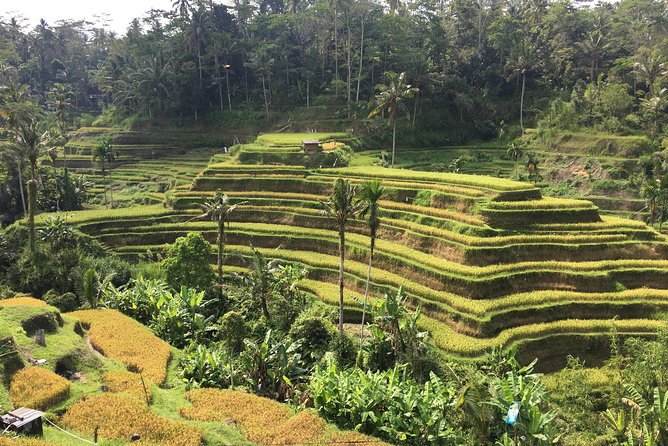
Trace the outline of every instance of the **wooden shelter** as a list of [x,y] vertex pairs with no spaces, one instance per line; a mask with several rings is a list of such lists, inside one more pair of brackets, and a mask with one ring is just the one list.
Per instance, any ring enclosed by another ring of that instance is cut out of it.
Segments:
[[5,431],[11,431],[27,435],[42,436],[43,434],[43,429],[42,418],[44,413],[40,411],[24,407],[21,407],[4,415],[0,416],[0,430]]
[[304,140],[302,141],[303,145],[303,149],[305,153],[309,153],[322,152],[323,148],[320,141],[315,139],[313,140]]

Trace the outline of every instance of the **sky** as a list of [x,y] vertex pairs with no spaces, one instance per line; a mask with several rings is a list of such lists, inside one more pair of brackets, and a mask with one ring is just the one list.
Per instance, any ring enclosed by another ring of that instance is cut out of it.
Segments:
[[147,11],[151,9],[162,9],[167,10],[171,9],[173,0],[42,0],[0,0],[0,16],[4,19],[14,16],[22,16],[26,19],[23,24],[32,27],[36,25],[42,17],[51,25],[62,19],[80,19],[93,20],[97,17],[108,20],[108,29],[122,35],[133,18],[140,17]]

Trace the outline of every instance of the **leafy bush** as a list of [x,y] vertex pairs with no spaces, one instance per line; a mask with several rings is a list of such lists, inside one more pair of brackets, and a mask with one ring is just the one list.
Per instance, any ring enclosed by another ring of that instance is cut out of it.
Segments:
[[53,306],[57,308],[62,312],[69,312],[74,311],[80,308],[81,303],[75,293],[68,292],[66,293],[60,294],[54,291],[55,290],[51,290],[43,296],[45,302],[49,305]]
[[212,322],[216,315],[206,311],[215,301],[205,299],[204,292],[182,287],[178,293],[173,293],[164,281],[140,278],[131,281],[128,285],[120,288],[107,287],[104,297],[104,303],[107,307],[117,309],[123,313],[133,317],[151,328],[156,335],[166,340],[174,346],[181,348],[192,342],[199,342],[209,337],[215,329]]
[[185,237],[178,238],[174,244],[168,249],[165,260],[163,262],[163,266],[167,283],[175,289],[179,289],[183,286],[203,291],[210,289],[215,280],[215,275],[209,264],[211,255],[211,249],[210,245],[200,233],[191,232]]
[[317,369],[308,388],[315,407],[323,417],[346,429],[353,429],[391,441],[407,445],[459,445],[463,443],[463,434],[458,431],[458,417],[453,405],[457,390],[455,386],[449,384],[432,374],[429,380],[422,386],[404,378],[406,373],[399,368],[381,372],[364,372],[358,369],[339,371],[332,361],[325,366]]

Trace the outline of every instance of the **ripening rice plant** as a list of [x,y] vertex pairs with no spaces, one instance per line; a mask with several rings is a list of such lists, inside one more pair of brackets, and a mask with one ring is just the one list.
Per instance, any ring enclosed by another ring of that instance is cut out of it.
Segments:
[[27,438],[19,437],[15,438],[11,438],[3,436],[0,436],[0,446],[59,446],[55,444],[36,439]]
[[128,441],[133,434],[140,434],[143,445],[182,446],[200,446],[202,439],[202,430],[189,424],[160,417],[155,414],[147,407],[136,399],[123,394],[104,394],[99,396],[86,397],[69,407],[62,419],[63,425],[84,435],[92,435],[96,427],[99,426],[98,434],[101,439],[116,439]]
[[41,300],[27,296],[20,296],[22,297],[17,297],[5,299],[0,300],[0,307],[17,307],[21,306],[30,307],[42,307],[48,305],[42,300]]
[[343,432],[329,424],[313,412],[305,411],[294,414],[288,407],[273,400],[238,391],[213,389],[198,389],[187,393],[186,398],[192,403],[192,407],[183,407],[180,412],[184,418],[202,421],[221,421],[230,418],[236,421],[245,433],[247,439],[263,446],[282,444],[323,444],[333,441],[337,444],[350,445],[363,441],[371,446],[389,446],[385,443],[354,432]]
[[198,389],[187,393],[186,398],[192,403],[192,407],[182,408],[180,412],[183,418],[202,421],[222,421],[229,418],[233,419],[244,429],[247,439],[262,445],[270,444],[273,439],[273,434],[281,425],[287,421],[292,414],[288,407],[269,399],[237,391],[212,389]]
[[133,319],[113,310],[101,309],[99,310],[84,310],[71,313],[71,315],[80,319],[84,326],[88,327],[88,335],[94,348],[104,355],[122,362],[130,371],[143,373],[145,378],[161,386],[165,382],[167,365],[171,357],[171,350],[169,345],[152,334],[149,330]]
[[152,394],[151,383],[145,380],[143,386],[140,374],[126,371],[110,371],[103,374],[102,380],[112,393],[126,393],[140,399],[140,401],[145,402],[147,398],[151,402]]
[[357,432],[353,431],[335,431],[327,438],[325,442],[339,446],[356,446],[362,444],[365,446],[389,446],[389,444]]
[[10,388],[10,400],[15,407],[26,407],[43,410],[64,400],[69,396],[70,386],[70,382],[66,379],[49,370],[38,367],[30,367],[19,370],[12,378]]

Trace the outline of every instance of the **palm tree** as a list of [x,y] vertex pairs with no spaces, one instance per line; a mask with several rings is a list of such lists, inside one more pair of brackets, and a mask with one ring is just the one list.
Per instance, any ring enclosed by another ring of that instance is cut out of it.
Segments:
[[656,88],[660,81],[666,77],[666,64],[664,63],[660,53],[656,52],[651,53],[646,51],[638,56],[638,61],[634,63],[634,72],[640,82],[645,83],[648,87],[649,96],[645,99],[650,99],[654,97],[656,92]]
[[[104,139],[101,144],[93,148],[92,157],[93,163],[99,159],[101,163],[101,169],[103,177],[103,180],[106,180],[107,166],[110,166],[112,162],[116,160],[117,155],[111,142],[109,139]],[[110,208],[113,208],[113,186],[111,182],[111,173],[110,175],[109,183],[110,203]],[[106,191],[105,193],[105,202],[106,200]]]
[[507,80],[509,81],[513,79],[522,80],[520,103],[520,125],[523,135],[524,133],[523,116],[526,79],[526,73],[532,69],[533,63],[533,51],[536,45],[528,39],[524,39],[515,50],[507,64],[511,68],[511,73]]
[[373,255],[374,257],[375,244],[380,223],[379,213],[380,209],[380,200],[384,198],[388,193],[387,189],[382,186],[382,181],[377,179],[370,182],[365,182],[358,197],[363,204],[364,208],[361,213],[362,216],[366,217],[369,230],[370,242],[370,251],[364,299],[362,319],[361,324],[362,326],[360,338],[360,351],[361,351],[364,335],[364,326],[371,278]]
[[250,60],[245,65],[249,68],[253,69],[260,77],[262,82],[262,86],[265,108],[267,123],[270,119],[268,104],[266,80],[271,74],[271,70],[275,60],[269,56],[268,48],[262,47],[250,55]]
[[218,226],[217,239],[217,260],[218,282],[220,299],[222,304],[223,266],[223,255],[225,240],[225,223],[229,223],[230,216],[237,208],[246,202],[237,203],[232,205],[228,196],[218,189],[212,199],[208,200],[201,206],[204,213],[195,219],[208,219],[212,221],[217,222]]
[[329,6],[333,8],[334,12],[334,36],[335,50],[334,54],[335,64],[335,88],[336,96],[338,99],[339,81],[339,71],[338,48],[338,14],[340,10],[345,10],[351,6],[352,2],[351,0],[328,0]]
[[274,267],[273,263],[267,261],[263,254],[254,247],[252,247],[253,256],[252,263],[252,267],[250,281],[252,292],[255,298],[259,300],[261,305],[262,311],[267,321],[270,321],[270,314],[268,308],[267,297],[270,292],[272,282]]
[[605,52],[612,44],[604,42],[604,37],[601,31],[596,29],[587,33],[584,40],[580,42],[576,42],[576,44],[580,49],[590,60],[590,81],[595,82],[598,77],[599,64],[603,57]]
[[189,0],[174,0],[172,4],[174,11],[178,13],[181,17],[187,19],[189,16],[189,12],[191,11],[192,7]]
[[343,335],[343,316],[344,294],[344,271],[345,249],[345,232],[348,221],[363,210],[363,202],[354,200],[357,194],[357,189],[351,185],[350,181],[339,178],[335,182],[332,196],[326,202],[322,202],[323,214],[328,216],[335,220],[339,235],[339,322],[338,326],[339,334]]
[[30,252],[34,254],[35,244],[35,232],[34,219],[37,208],[37,161],[45,152],[52,138],[49,132],[43,130],[43,123],[32,117],[27,117],[19,120],[7,128],[7,133],[9,144],[9,148],[15,155],[18,161],[19,177],[20,184],[22,181],[21,172],[23,164],[23,160],[27,158],[30,165],[31,178],[28,182],[28,208],[29,230],[29,240]]
[[406,75],[405,71],[398,75],[394,72],[390,71],[385,74],[389,81],[388,85],[382,85],[378,86],[379,93],[376,97],[376,106],[369,115],[369,117],[375,116],[387,110],[389,121],[393,128],[392,151],[391,167],[394,167],[396,147],[396,125],[399,112],[404,112],[408,115],[408,110],[404,102],[414,96],[418,89],[406,84],[405,79]]

